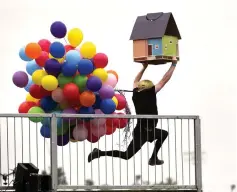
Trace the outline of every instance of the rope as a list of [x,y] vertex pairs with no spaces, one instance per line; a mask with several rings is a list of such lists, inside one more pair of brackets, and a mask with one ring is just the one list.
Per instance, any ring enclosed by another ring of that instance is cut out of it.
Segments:
[[[128,123],[126,127],[125,126],[123,133],[124,131],[125,135],[123,142],[124,143],[126,142],[127,144],[127,140],[130,138],[131,134],[130,132],[131,124],[132,124],[131,119],[128,119]],[[131,111],[129,106],[128,103],[127,101],[125,109],[125,114],[131,115]],[[124,91],[125,92],[132,92],[132,91],[117,89],[115,90],[118,92],[126,98],[125,95]]]

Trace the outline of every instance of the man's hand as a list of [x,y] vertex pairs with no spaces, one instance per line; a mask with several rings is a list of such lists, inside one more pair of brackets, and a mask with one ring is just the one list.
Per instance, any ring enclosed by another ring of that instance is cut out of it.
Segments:
[[172,59],[172,64],[177,64],[178,61],[176,56],[173,56]]

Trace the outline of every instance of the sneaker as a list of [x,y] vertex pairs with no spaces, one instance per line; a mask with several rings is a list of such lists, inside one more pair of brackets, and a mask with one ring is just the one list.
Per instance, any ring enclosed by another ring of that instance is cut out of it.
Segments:
[[88,162],[91,162],[92,160],[100,157],[99,154],[100,150],[96,148],[94,148],[92,152],[88,155]]
[[154,158],[151,157],[149,160],[148,164],[152,166],[159,165],[165,164],[164,163],[164,161],[163,160],[159,160],[158,157]]

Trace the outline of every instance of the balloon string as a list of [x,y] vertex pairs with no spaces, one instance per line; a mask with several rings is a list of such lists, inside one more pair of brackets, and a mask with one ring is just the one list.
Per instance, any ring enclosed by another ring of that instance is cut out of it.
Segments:
[[67,40],[66,39],[65,37],[64,39],[65,43],[68,44]]

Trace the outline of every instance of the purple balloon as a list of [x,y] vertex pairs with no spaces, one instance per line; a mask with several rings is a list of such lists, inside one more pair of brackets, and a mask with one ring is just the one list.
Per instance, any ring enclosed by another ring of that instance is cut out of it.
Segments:
[[59,21],[57,21],[53,23],[50,28],[51,33],[54,37],[59,38],[64,38],[67,32],[67,29],[65,24]]
[[28,83],[28,75],[23,71],[17,71],[19,72],[15,72],[12,78],[13,82],[17,87],[24,88]]
[[[68,109],[64,109],[62,113],[67,114],[77,114],[77,111],[75,109],[71,108],[66,108]],[[65,117],[63,119],[71,122],[70,123],[72,126],[72,123],[75,123],[71,121],[75,121],[77,119],[74,117],[67,117],[69,118]]]
[[64,134],[66,135],[61,135],[57,137],[57,145],[60,146],[64,146],[69,143],[69,139],[71,139],[69,137],[69,133]]
[[115,94],[114,91],[113,87],[109,85],[103,85],[101,89],[99,90],[99,94],[102,100],[103,99],[111,99],[114,95]]
[[62,66],[57,60],[53,59],[48,59],[46,62],[44,67],[46,72],[51,75],[55,75],[56,77],[60,72],[61,74],[61,70]]
[[92,76],[88,78],[86,85],[88,90],[93,91],[91,92],[96,92],[100,90],[102,86],[102,82],[99,78],[95,76]]

